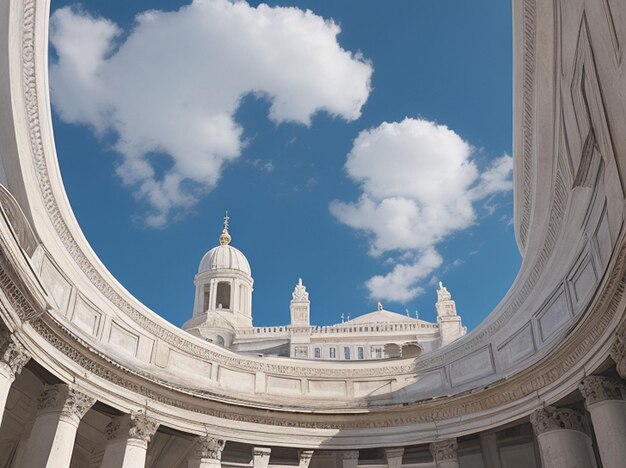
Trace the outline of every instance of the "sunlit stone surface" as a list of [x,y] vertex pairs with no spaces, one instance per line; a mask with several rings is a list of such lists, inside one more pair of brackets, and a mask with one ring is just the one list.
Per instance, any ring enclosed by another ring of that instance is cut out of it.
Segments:
[[[372,467],[553,468],[624,467],[626,440],[623,389],[626,367],[624,198],[626,186],[626,111],[624,47],[626,43],[626,3],[620,0],[514,0],[514,85],[515,232],[524,263],[512,288],[478,328],[459,339],[460,321],[448,292],[441,286],[436,307],[439,317],[430,342],[418,333],[406,341],[384,336],[382,357],[370,353],[382,335],[354,328],[424,323],[380,309],[343,323],[328,345],[338,347],[333,360],[317,339],[324,333],[310,326],[310,303],[304,284],[298,282],[291,301],[291,324],[264,333],[252,327],[252,275],[247,259],[224,239],[202,262],[196,279],[196,305],[185,331],[172,326],[129,295],[95,257],[71,212],[60,179],[52,135],[46,70],[49,3],[43,0],[0,0],[0,404],[4,412],[0,429],[0,467],[302,467],[323,468]],[[365,340],[363,360],[351,337]],[[349,361],[342,352],[346,342],[351,346]]]

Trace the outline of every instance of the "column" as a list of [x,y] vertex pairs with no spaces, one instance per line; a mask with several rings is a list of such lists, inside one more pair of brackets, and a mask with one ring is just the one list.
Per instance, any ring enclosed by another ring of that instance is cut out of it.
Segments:
[[617,333],[616,337],[610,352],[610,356],[616,364],[616,369],[619,375],[622,379],[626,379],[626,333],[623,331]]
[[38,412],[28,439],[21,464],[21,468],[66,468],[70,466],[77,430],[81,419],[95,402],[95,399],[66,384],[59,384],[55,385],[46,385],[39,399]]
[[341,454],[341,458],[342,462],[341,467],[344,468],[357,468],[358,466],[359,454],[359,450],[351,450],[349,451],[343,451]]
[[253,468],[267,468],[270,460],[271,448],[265,447],[253,447]]
[[591,416],[603,468],[622,468],[626,462],[626,403],[622,398],[622,390],[624,390],[624,384],[620,379],[597,376],[588,376],[578,387],[585,399],[585,405]]
[[108,442],[103,457],[101,468],[141,468],[145,466],[147,449],[148,443],[158,429],[159,423],[146,415],[145,412],[133,412],[133,413],[113,418],[106,428]]
[[402,463],[404,452],[404,447],[399,447],[397,448],[384,448],[388,468],[402,468]]
[[566,408],[547,407],[537,410],[529,417],[537,439],[543,468],[597,468],[595,457],[593,453],[592,444],[585,415],[581,412]]
[[458,447],[457,440],[454,438],[450,439],[444,440],[431,443],[429,448],[436,466],[438,468],[460,468],[458,460],[457,451]]
[[0,424],[1,424],[8,395],[12,384],[16,377],[21,371],[30,358],[30,356],[26,351],[21,344],[13,341],[7,334],[0,337],[3,342],[0,346]]
[[195,448],[195,454],[193,458],[188,461],[188,468],[221,468],[221,455],[225,444],[225,440],[218,439],[207,435],[207,436],[199,436]]
[[298,468],[308,468],[310,464],[314,451],[312,450],[300,450],[298,451],[299,459],[299,463]]
[[482,455],[485,468],[501,468],[501,463],[498,450],[496,433],[492,432],[486,433],[480,433],[480,442]]

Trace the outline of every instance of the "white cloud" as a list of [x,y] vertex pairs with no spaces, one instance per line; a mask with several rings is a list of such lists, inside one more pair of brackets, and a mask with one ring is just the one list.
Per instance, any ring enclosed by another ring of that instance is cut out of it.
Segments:
[[[146,201],[153,210],[147,217],[148,224],[163,226],[174,211],[192,206],[202,194],[215,187],[224,165],[238,158],[244,145],[241,127],[233,118],[243,96],[253,93],[270,101],[269,118],[276,123],[293,122],[309,126],[312,115],[321,111],[346,120],[357,119],[369,94],[372,66],[358,54],[343,50],[337,42],[340,26],[309,11],[263,5],[253,8],[245,2],[222,0],[197,0],[175,12],[147,11],[137,16],[135,25],[123,40],[120,28],[112,22],[67,7],[56,10],[52,16],[50,40],[59,59],[50,66],[52,97],[56,112],[65,122],[88,125],[99,135],[113,134],[116,148],[123,157],[117,172],[125,184],[133,188],[138,198]],[[171,166],[164,170],[154,163],[154,155],[171,157]]]
[[400,122],[384,123],[377,127],[361,132],[355,140],[345,166],[349,177],[360,185],[362,192],[357,202],[333,201],[330,206],[331,213],[341,222],[366,234],[370,242],[370,254],[374,256],[391,255],[396,266],[384,276],[375,276],[365,283],[372,298],[406,302],[423,292],[418,284],[443,263],[435,247],[451,234],[471,226],[475,221],[475,202],[493,194],[511,190],[512,157],[506,155],[496,159],[482,173],[471,158],[472,146],[449,128],[426,120],[407,118]]

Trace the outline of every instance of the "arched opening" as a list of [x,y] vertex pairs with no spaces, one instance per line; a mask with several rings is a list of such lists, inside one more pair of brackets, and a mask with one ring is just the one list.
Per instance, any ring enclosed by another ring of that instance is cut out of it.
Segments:
[[216,299],[215,305],[216,309],[230,309],[231,303],[230,305],[231,291],[231,286],[229,282],[219,282],[217,286],[217,290]]

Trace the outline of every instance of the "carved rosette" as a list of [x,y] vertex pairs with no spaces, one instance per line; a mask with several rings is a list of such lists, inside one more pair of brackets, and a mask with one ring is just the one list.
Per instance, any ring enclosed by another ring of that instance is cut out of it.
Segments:
[[598,402],[609,400],[622,400],[622,390],[624,390],[624,384],[620,379],[600,376],[588,376],[579,385],[579,389],[585,399],[585,405],[592,405]]
[[626,340],[625,333],[622,329],[622,331],[618,332],[616,336],[615,341],[611,349],[610,354],[611,357],[616,364],[616,369],[618,373],[621,378],[626,379]]
[[221,455],[226,441],[224,440],[209,436],[200,436],[197,441],[196,448],[196,452],[197,456],[201,458],[205,458],[215,460],[221,460]]
[[1,337],[2,342],[0,345],[0,362],[8,366],[14,378],[18,374],[19,374],[30,359],[30,355],[22,345],[12,340],[9,335]]
[[585,416],[582,412],[567,408],[560,408],[548,407],[536,410],[530,416],[530,421],[536,434],[537,435],[556,430],[573,430],[589,434],[588,424]]
[[452,461],[457,460],[457,453],[458,445],[457,440],[455,438],[434,442],[430,444],[429,448],[435,462],[437,463],[445,461]]
[[45,412],[59,411],[62,418],[75,422],[79,421],[93,405],[96,399],[66,384],[59,384],[55,385],[46,385],[38,400],[38,411]]

